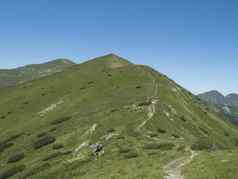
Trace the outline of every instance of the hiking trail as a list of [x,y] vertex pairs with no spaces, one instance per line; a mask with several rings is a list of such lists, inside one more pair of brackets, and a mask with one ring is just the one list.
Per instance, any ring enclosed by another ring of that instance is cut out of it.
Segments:
[[191,155],[188,157],[182,157],[172,161],[169,163],[164,167],[164,171],[166,175],[165,174],[164,179],[185,179],[182,173],[182,168],[186,165],[190,163],[198,153],[194,151],[191,150]]

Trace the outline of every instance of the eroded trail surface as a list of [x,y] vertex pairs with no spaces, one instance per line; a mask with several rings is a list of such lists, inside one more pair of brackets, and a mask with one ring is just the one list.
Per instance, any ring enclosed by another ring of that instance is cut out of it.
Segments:
[[164,179],[185,179],[183,175],[182,174],[182,169],[183,167],[191,162],[197,154],[196,152],[192,151],[191,150],[191,155],[188,157],[182,157],[171,162],[164,167],[164,170],[166,174],[164,177]]

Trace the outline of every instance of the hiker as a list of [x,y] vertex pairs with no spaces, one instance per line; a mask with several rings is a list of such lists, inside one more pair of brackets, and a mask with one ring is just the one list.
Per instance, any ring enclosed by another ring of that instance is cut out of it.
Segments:
[[93,144],[90,146],[93,151],[93,153],[94,153],[97,158],[101,152],[104,153],[103,149],[103,145],[101,144],[95,143],[97,144]]

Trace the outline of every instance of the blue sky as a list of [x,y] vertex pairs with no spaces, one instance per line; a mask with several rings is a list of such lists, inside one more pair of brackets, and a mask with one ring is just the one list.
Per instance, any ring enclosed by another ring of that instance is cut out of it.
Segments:
[[237,74],[238,60],[238,2],[234,0],[149,0],[122,0],[118,1],[114,0],[41,0],[34,1],[30,0],[0,0],[0,68],[11,68],[31,63],[39,63],[60,57],[70,58],[79,63],[87,59],[113,52],[131,60],[135,63],[147,64],[166,74],[185,87],[195,93],[216,89],[226,94],[232,92],[238,92]]

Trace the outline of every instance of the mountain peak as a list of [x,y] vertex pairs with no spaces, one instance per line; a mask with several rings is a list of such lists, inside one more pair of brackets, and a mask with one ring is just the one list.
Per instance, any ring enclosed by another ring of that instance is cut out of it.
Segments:
[[117,68],[125,66],[132,64],[132,63],[128,61],[128,60],[113,53],[111,53],[109,54],[95,58],[85,63],[96,64],[100,63],[100,64],[110,68]]
[[213,90],[206,92],[214,95],[224,96],[222,93],[216,90]]
[[71,65],[76,64],[74,62],[68,59],[64,58],[57,58],[57,59],[44,63],[47,64],[52,64],[50,63],[56,64],[60,64]]
[[209,91],[198,95],[198,97],[205,101],[209,102],[210,103],[219,105],[221,104],[225,104],[225,96],[223,94],[216,90],[211,90],[213,91]]

